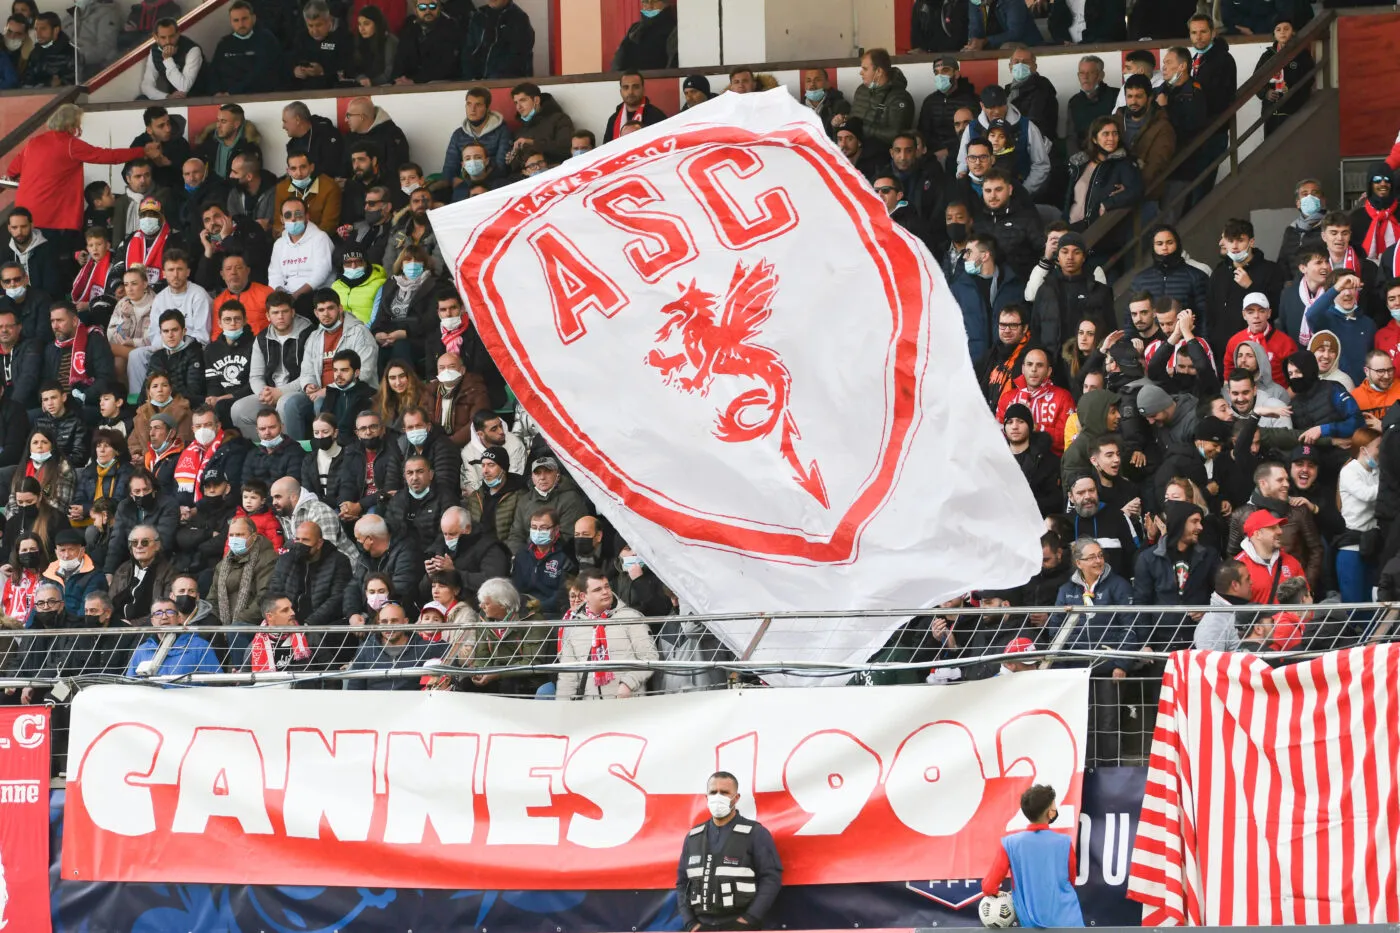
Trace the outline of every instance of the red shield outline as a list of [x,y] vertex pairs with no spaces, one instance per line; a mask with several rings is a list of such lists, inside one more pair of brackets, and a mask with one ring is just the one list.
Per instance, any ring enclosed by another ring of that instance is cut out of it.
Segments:
[[[897,232],[877,198],[855,196],[864,180],[805,123],[763,134],[731,125],[691,125],[641,150],[633,149],[558,178],[506,203],[472,230],[457,263],[459,283],[483,342],[523,406],[548,437],[632,511],[684,539],[757,556],[831,564],[853,561],[862,529],[885,503],[894,487],[919,419],[919,386],[923,376],[918,343],[927,312],[922,288],[924,264],[912,244]],[[540,218],[565,198],[581,197],[591,183],[609,178],[656,156],[668,156],[692,147],[726,144],[758,148],[773,147],[790,150],[812,166],[847,213],[881,279],[893,322],[886,390],[886,439],[879,463],[829,536],[815,536],[796,529],[762,525],[738,516],[701,514],[630,476],[586,435],[527,357],[493,280],[497,266],[530,221]],[[876,243],[866,224],[880,237]]]

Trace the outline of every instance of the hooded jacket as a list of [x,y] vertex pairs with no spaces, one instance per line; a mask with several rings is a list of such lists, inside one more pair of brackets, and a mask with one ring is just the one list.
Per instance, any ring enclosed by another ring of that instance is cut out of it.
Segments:
[[523,78],[533,74],[533,52],[536,36],[528,15],[512,0],[499,9],[486,4],[476,7],[467,23],[461,55],[461,79],[466,81]]
[[[1033,122],[1027,120],[1022,143],[1022,132],[1020,127],[1023,117],[1015,105],[1009,104],[1005,119],[1018,133],[1017,149],[1018,173],[1024,180],[1016,189],[1024,188],[1030,195],[1038,195],[1050,180],[1051,168],[1051,154],[1050,143]],[[959,140],[957,173],[967,172],[966,150],[971,139],[983,138],[989,125],[986,113],[982,111],[964,131]],[[1023,148],[1025,163],[1023,172],[1019,167]],[[1035,246],[1035,259],[1039,256],[1042,241]],[[1035,225],[1039,229],[1038,218]]]
[[1014,455],[1041,512],[1043,517],[1063,513],[1064,495],[1061,488],[1058,458],[1054,455],[1050,436],[1043,431],[1031,431],[1028,449]]
[[[1187,522],[1192,515],[1204,515],[1199,506],[1186,502],[1169,501],[1164,504],[1166,532],[1154,547],[1143,550],[1137,557],[1133,582],[1133,605],[1138,606],[1198,606],[1207,604],[1213,592],[1214,579],[1221,561],[1219,551],[1199,543],[1192,544],[1183,553],[1178,546]],[[1184,614],[1162,612],[1146,635],[1146,643],[1156,651],[1178,650],[1189,645],[1192,635],[1191,624]]]
[[[1256,363],[1256,391],[1259,399],[1268,399],[1283,405],[1289,405],[1290,399],[1287,390],[1274,378],[1272,365],[1267,350],[1255,340],[1246,340],[1239,343],[1234,354],[1228,355],[1222,364],[1227,378],[1230,371],[1234,370],[1239,349],[1248,349],[1254,356]],[[1264,425],[1261,421],[1261,427],[1277,427],[1290,425]],[[1228,399],[1228,384],[1222,388]]]
[[[371,143],[378,149],[381,174],[385,177],[396,177],[398,166],[410,161],[409,146],[405,134],[383,107],[376,107],[375,117],[369,129],[363,133],[345,133],[342,148],[346,161],[337,172],[326,172],[340,176],[341,172],[348,178],[351,174],[348,160],[357,146],[363,143]],[[390,185],[392,191],[396,185]]]
[[1245,543],[1244,526],[1246,519],[1255,512],[1263,509],[1287,522],[1282,527],[1281,549],[1296,559],[1303,569],[1314,592],[1322,592],[1325,548],[1315,516],[1310,508],[1296,507],[1286,500],[1277,500],[1265,497],[1256,487],[1247,501],[1231,513],[1226,553],[1235,553]]
[[[1364,379],[1364,360],[1374,343],[1376,328],[1375,322],[1366,314],[1360,296],[1350,314],[1336,305],[1337,289],[1332,287],[1323,292],[1306,311],[1305,319],[1313,338],[1328,330],[1335,335],[1341,348],[1336,366],[1358,384]],[[1276,378],[1282,374],[1275,370]]]
[[1077,475],[1094,473],[1090,458],[1099,440],[1110,432],[1107,426],[1108,411],[1113,407],[1122,405],[1119,393],[1106,390],[1092,390],[1082,394],[1078,404],[1078,416],[1080,432],[1064,452],[1061,458],[1061,482],[1066,485]]
[[675,6],[668,5],[651,17],[643,16],[631,25],[619,45],[613,57],[610,70],[617,72],[632,70],[650,71],[678,68],[677,29],[678,20]]
[[500,113],[491,110],[479,125],[474,125],[465,119],[459,127],[452,132],[445,155],[442,173],[444,179],[463,179],[462,151],[469,144],[479,144],[485,148],[487,158],[500,172],[507,169],[507,156],[512,144],[511,133]]
[[1327,438],[1350,438],[1363,423],[1359,407],[1350,393],[1341,383],[1321,378],[1316,358],[1310,351],[1299,351],[1288,358],[1286,362],[1295,366],[1302,375],[1298,385],[1293,386],[1292,417],[1294,428],[1301,431],[1320,425],[1322,435]]
[[907,80],[899,67],[891,68],[886,84],[874,89],[864,84],[856,90],[852,100],[850,116],[862,120],[866,150],[889,150],[897,133],[913,128],[918,112],[912,97],[907,89]]

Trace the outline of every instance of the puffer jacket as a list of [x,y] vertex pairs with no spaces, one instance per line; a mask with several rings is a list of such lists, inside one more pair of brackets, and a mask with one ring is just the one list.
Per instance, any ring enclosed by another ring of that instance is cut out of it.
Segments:
[[[1120,148],[1099,163],[1090,180],[1084,207],[1084,219],[1073,225],[1080,229],[1086,229],[1099,217],[1101,208],[1106,211],[1133,207],[1141,201],[1143,196],[1143,183],[1142,174],[1126,149]],[[1069,170],[1064,207],[1064,216],[1068,219],[1075,200],[1075,187],[1086,169],[1089,159],[1084,152],[1072,154],[1069,160]],[[1121,191],[1113,192],[1121,186]]]
[[341,449],[331,460],[327,471],[326,482],[322,482],[315,449],[304,456],[300,475],[301,485],[334,510],[345,502],[359,502],[364,485],[365,455],[362,447],[355,444]]
[[[560,164],[571,156],[571,140],[574,133],[574,122],[564,111],[551,93],[541,93],[538,111],[528,123],[523,123],[517,134],[517,138],[527,138],[532,140],[534,148],[543,153],[550,164]],[[522,168],[526,157],[522,148],[509,166],[516,169]]]
[[1037,292],[1033,307],[1032,335],[1045,347],[1059,347],[1065,339],[1074,335],[1079,320],[1088,319],[1095,322],[1099,333],[1108,333],[1112,328],[1114,318],[1113,293],[1109,287],[1098,282],[1086,272],[1073,280],[1067,279],[1057,267]]
[[74,470],[81,470],[90,458],[91,439],[90,433],[76,407],[70,399],[60,415],[54,416],[41,410],[32,423],[35,430],[44,429],[54,437],[57,448]]
[[247,457],[244,462],[244,480],[259,479],[271,486],[275,481],[285,476],[298,477],[302,475],[302,462],[308,455],[297,441],[284,434],[281,443],[272,449],[268,449],[259,443]]
[[489,111],[486,118],[478,128],[465,120],[451,135],[446,152],[442,173],[444,179],[462,178],[462,151],[469,144],[479,144],[485,148],[488,160],[499,170],[506,169],[506,159],[512,143],[511,134],[501,114],[495,111]]
[[467,81],[521,78],[533,74],[532,56],[535,40],[535,33],[528,15],[515,3],[509,1],[499,9],[485,3],[475,9],[467,22],[462,50],[462,79]]
[[337,624],[346,618],[341,612],[344,593],[351,580],[352,570],[348,558],[334,547],[323,542],[320,558],[315,561],[302,561],[289,551],[278,558],[267,586],[267,591],[284,595],[294,604],[300,624],[308,626]]
[[206,496],[195,507],[195,514],[189,519],[180,523],[175,532],[175,549],[169,556],[174,567],[181,573],[197,575],[214,567],[224,553],[228,523],[238,509],[238,503],[228,495],[221,501],[216,501]]
[[1131,293],[1146,292],[1156,297],[1165,297],[1178,300],[1184,310],[1202,311],[1208,307],[1209,275],[1187,261],[1185,255],[1179,250],[1170,257],[1156,256],[1152,265],[1139,272],[1133,277],[1130,289]]
[[183,343],[174,351],[162,345],[151,354],[149,360],[149,372],[165,373],[169,376],[173,393],[188,400],[193,408],[202,404],[206,392],[205,367],[203,346],[196,340],[187,336]]
[[411,540],[420,552],[426,549],[439,533],[439,524],[443,513],[449,508],[459,505],[460,500],[457,494],[449,494],[431,485],[422,499],[415,499],[407,488],[399,490],[381,512],[395,539],[402,536]]
[[918,112],[912,97],[907,89],[907,80],[901,70],[896,67],[891,70],[888,83],[873,89],[863,83],[854,93],[849,116],[862,120],[865,139],[865,148],[869,151],[885,151],[892,145],[894,137],[899,133],[913,128]]
[[421,552],[413,540],[394,536],[386,552],[375,559],[362,551],[358,556],[352,570],[351,585],[343,590],[342,617],[347,619],[353,615],[367,613],[367,608],[364,599],[364,580],[370,573],[381,572],[389,576],[391,583],[391,592],[401,597],[411,596],[416,590],[417,583],[424,571]]

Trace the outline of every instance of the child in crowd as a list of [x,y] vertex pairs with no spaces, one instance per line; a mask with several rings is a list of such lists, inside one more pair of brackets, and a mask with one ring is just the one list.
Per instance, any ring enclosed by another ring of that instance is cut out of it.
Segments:
[[286,542],[280,522],[270,509],[270,491],[268,485],[260,479],[248,479],[243,482],[241,495],[242,505],[237,512],[237,516],[249,518],[253,523],[259,534],[271,542],[279,553],[286,550]]

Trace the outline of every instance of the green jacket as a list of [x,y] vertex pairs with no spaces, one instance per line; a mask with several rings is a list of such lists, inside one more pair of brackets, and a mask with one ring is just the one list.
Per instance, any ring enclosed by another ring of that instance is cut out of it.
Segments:
[[888,83],[881,87],[873,89],[864,84],[855,91],[849,117],[859,118],[863,124],[864,150],[868,153],[885,153],[891,146],[897,133],[914,128],[918,111],[907,89],[907,81],[899,68],[893,68]]
[[382,266],[373,263],[364,277],[352,287],[341,276],[335,279],[330,288],[340,297],[343,308],[367,326],[371,323],[374,307],[383,286],[388,278]]

